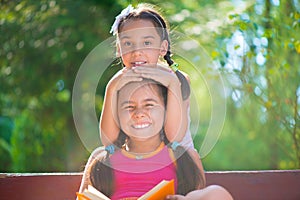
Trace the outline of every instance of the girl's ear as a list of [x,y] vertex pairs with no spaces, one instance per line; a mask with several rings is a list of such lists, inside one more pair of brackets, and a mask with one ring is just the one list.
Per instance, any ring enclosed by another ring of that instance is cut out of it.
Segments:
[[167,40],[163,40],[161,44],[160,53],[161,56],[165,56],[167,52],[168,48],[169,45]]

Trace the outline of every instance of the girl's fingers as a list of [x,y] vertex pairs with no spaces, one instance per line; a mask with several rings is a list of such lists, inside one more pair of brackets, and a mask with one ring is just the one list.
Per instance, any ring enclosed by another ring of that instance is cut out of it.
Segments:
[[172,70],[170,68],[162,67],[155,67],[139,66],[141,67],[136,67],[132,69],[134,72],[139,73],[147,72],[150,73],[157,73],[159,71],[168,73],[172,73]]
[[121,88],[130,82],[139,82],[143,80],[143,78],[141,77],[131,77],[127,76],[129,77],[124,77],[120,80],[118,81],[116,91],[120,90]]
[[169,66],[163,65],[158,64],[157,67],[158,68],[162,70],[164,70],[168,72],[173,72],[171,68]]
[[180,195],[167,195],[166,200],[183,200],[186,198],[184,196]]
[[144,67],[148,68],[157,69],[168,71],[170,71],[171,70],[169,66],[162,64],[156,63],[158,64],[147,64],[142,66],[136,67],[134,68],[140,68],[138,67],[146,68]]
[[146,78],[153,79],[163,84],[163,85],[167,86],[171,84],[177,82],[175,81],[179,81],[175,73],[164,70],[163,70],[156,68],[139,67],[135,69],[134,68],[134,72],[138,74],[140,74],[140,76]]
[[[151,67],[140,66],[138,67],[130,68],[122,71],[122,72],[120,80],[123,79],[127,79],[125,80],[121,80],[127,83],[131,81],[141,81],[143,77],[144,78],[151,79],[156,81],[160,83],[166,87],[168,87],[173,84],[175,84],[179,81],[175,73],[168,71],[164,69]],[[121,84],[122,86],[125,84]],[[120,88],[122,87],[118,87],[118,89]]]
[[151,69],[151,70],[144,68],[145,69],[141,69],[135,70],[136,69],[127,72],[123,74],[123,77],[141,77],[146,78],[153,79],[157,81],[159,81],[161,79],[167,79],[165,72],[162,72],[156,69],[156,70]]
[[167,71],[159,69],[155,68],[157,69],[149,68],[151,69],[147,68],[140,68],[138,69],[134,69],[133,72],[139,74],[141,74],[143,76],[147,75],[158,76],[168,78],[169,76],[169,78],[177,76],[174,73]]

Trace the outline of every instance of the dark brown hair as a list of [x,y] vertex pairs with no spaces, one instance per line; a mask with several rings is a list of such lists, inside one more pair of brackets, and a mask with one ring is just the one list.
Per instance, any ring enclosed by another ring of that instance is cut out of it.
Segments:
[[[154,27],[157,27],[157,31],[160,36],[162,41],[165,40],[168,42],[168,48],[165,56],[164,57],[164,58],[170,67],[174,62],[171,57],[172,53],[171,52],[171,44],[168,29],[169,27],[166,20],[163,17],[152,5],[148,4],[139,4],[139,6],[135,9],[128,15],[120,20],[120,22],[118,28],[118,33],[120,33],[123,26],[127,21],[140,19],[149,20],[153,23]],[[190,93],[190,86],[188,81],[187,81],[185,76],[178,70],[175,72],[177,76],[181,83],[181,88],[182,96],[183,100],[185,100],[189,97]]]

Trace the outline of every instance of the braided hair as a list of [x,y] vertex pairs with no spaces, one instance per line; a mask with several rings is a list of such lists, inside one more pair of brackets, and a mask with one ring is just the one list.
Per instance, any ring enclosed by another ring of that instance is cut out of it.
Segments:
[[[118,32],[120,33],[123,26],[127,21],[132,20],[140,19],[149,20],[153,23],[156,28],[157,31],[161,38],[161,40],[166,40],[168,43],[168,48],[164,58],[164,59],[170,67],[171,66],[175,63],[174,62],[171,57],[172,55],[171,50],[170,39],[168,30],[168,26],[167,22],[159,12],[152,7],[154,6],[147,4],[138,4],[140,5],[125,17],[121,19],[118,28]],[[182,96],[183,100],[187,100],[190,95],[190,85],[188,81],[184,75],[178,70],[176,70],[175,73],[181,83],[181,88]]]
[[[173,150],[174,155],[176,159],[176,174],[178,182],[177,187],[177,194],[185,195],[190,192],[199,188],[204,188],[205,184],[204,178],[201,173],[195,162],[186,149],[180,145],[176,147],[176,149],[171,148],[172,144],[166,139],[163,129],[161,130],[163,140],[166,145]],[[109,197],[114,193],[115,183],[113,167],[110,162],[110,157],[112,152],[108,151],[105,157],[95,159],[91,165],[89,169],[89,176],[91,184],[97,189]],[[122,146],[126,144],[120,141],[125,141],[127,137],[125,133],[121,132],[117,141],[113,146],[116,150],[120,147],[116,147],[122,144]]]
[[[174,148],[172,144],[168,140],[166,136],[164,130],[163,126],[160,132],[161,139],[167,146],[173,150],[176,161],[176,174],[178,182],[177,187],[177,193],[184,195],[196,189],[204,187],[204,178],[201,174],[199,169],[193,159],[188,152],[182,146],[178,145]],[[128,137],[121,129],[119,135],[117,139],[110,148],[106,148],[107,153],[104,157],[100,158],[96,158],[89,168],[89,178],[92,185],[107,196],[110,197],[114,193],[115,183],[113,167],[110,162],[110,157],[114,152],[115,149],[119,149],[123,148],[126,144]],[[159,83],[155,83],[157,84],[164,101],[165,107],[167,103],[167,88]]]

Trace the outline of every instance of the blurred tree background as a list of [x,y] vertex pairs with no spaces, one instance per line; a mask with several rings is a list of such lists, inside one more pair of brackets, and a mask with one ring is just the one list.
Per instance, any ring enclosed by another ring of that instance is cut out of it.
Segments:
[[[159,0],[146,1],[157,5],[170,23],[171,29],[178,31],[197,41],[203,46],[224,79],[225,84],[227,113],[221,136],[213,149],[203,160],[206,170],[245,170],[268,169],[300,169],[300,4],[298,0],[258,0],[250,1],[234,0],[228,1],[184,0],[157,1]],[[0,27],[0,144],[0,172],[40,172],[63,171],[81,171],[89,153],[82,144],[77,134],[72,115],[72,91],[77,72],[84,59],[94,47],[111,36],[109,31],[116,15],[129,3],[135,5],[141,1],[112,0],[43,0],[39,1],[29,0],[17,1],[1,0]],[[96,96],[97,102],[96,111],[100,115],[105,85],[110,76],[114,73],[115,69],[108,72],[99,83]],[[207,116],[194,139],[197,145],[204,137],[204,128],[210,122]],[[193,86],[195,90],[202,87],[196,82]],[[210,102],[202,102],[202,108]]]

